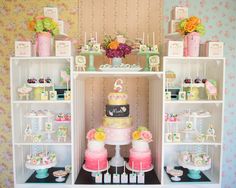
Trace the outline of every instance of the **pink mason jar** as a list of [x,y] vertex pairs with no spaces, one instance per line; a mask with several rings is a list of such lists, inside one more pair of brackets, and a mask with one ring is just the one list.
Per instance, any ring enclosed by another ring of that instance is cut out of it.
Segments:
[[41,56],[50,56],[51,52],[50,54],[51,50],[51,33],[49,32],[40,32],[42,33],[38,33],[37,36],[37,45],[38,55]]
[[196,57],[199,56],[200,40],[200,34],[196,32],[194,32],[187,34],[184,38],[184,56]]

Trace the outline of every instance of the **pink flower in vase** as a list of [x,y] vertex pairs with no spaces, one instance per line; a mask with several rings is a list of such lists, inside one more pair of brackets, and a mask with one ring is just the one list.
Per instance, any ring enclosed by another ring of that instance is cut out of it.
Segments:
[[95,129],[91,129],[87,134],[86,138],[89,140],[93,140],[95,135],[96,131]]
[[152,141],[152,135],[150,131],[141,131],[140,135],[141,139],[145,141],[150,142]]

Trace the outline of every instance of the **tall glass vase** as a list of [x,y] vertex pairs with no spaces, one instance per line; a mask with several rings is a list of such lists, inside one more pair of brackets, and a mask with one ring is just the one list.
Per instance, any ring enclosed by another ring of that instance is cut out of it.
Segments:
[[37,47],[38,55],[41,56],[50,56],[51,54],[51,33],[47,32],[40,32],[42,33],[38,33],[37,36]]
[[187,34],[184,38],[184,56],[196,57],[199,56],[200,40],[200,34],[196,32],[194,32]]

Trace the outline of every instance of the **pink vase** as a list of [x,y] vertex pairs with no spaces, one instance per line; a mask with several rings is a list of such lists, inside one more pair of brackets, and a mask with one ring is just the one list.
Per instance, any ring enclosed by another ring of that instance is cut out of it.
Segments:
[[41,32],[43,33],[38,33],[37,36],[37,47],[38,55],[41,56],[50,56],[51,52],[50,54],[51,48],[51,33],[47,32]]
[[200,34],[196,32],[194,32],[187,34],[184,38],[184,56],[196,57],[199,56],[200,40]]

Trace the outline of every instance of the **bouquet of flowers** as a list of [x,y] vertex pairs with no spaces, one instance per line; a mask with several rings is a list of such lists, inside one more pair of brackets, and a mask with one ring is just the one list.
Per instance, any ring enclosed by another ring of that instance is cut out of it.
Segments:
[[105,140],[106,136],[105,131],[104,133],[104,129],[100,128],[96,128],[98,129],[92,129],[88,132],[86,137],[89,141],[94,140],[102,142]]
[[133,140],[142,140],[148,142],[148,143],[152,141],[152,135],[150,131],[145,127],[144,126],[140,126],[139,128],[138,126],[138,129],[132,133],[132,136]]
[[116,38],[113,38],[109,35],[105,35],[105,37],[102,46],[106,52],[106,56],[109,58],[120,58],[124,57],[129,54],[131,53],[132,48],[126,43],[126,39],[121,35],[116,36]]
[[179,33],[182,35],[187,35],[188,33],[197,32],[201,35],[204,35],[205,33],[205,28],[203,24],[202,24],[200,19],[197,17],[194,16],[181,20],[180,24],[179,22],[178,30],[179,28]]
[[29,30],[36,32],[36,33],[47,32],[51,33],[53,37],[59,33],[59,30],[57,22],[55,22],[52,18],[41,16],[37,16],[30,20],[30,23],[29,21],[28,26]]

